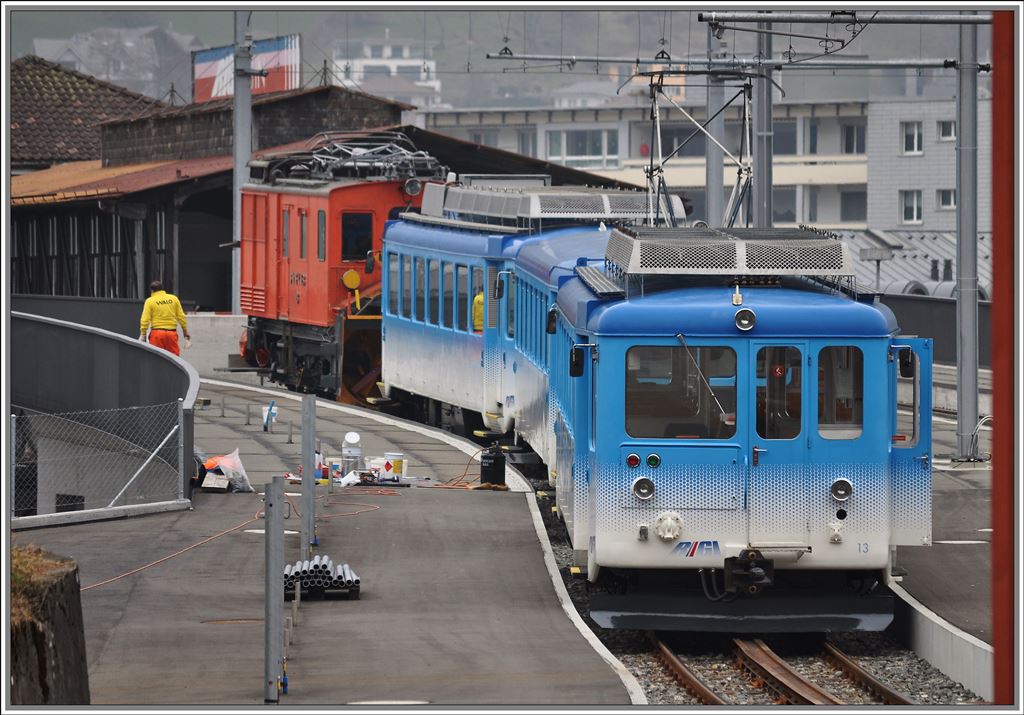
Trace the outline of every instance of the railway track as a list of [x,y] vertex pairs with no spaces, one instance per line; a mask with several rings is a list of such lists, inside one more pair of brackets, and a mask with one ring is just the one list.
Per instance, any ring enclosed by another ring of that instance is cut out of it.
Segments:
[[[846,705],[850,703],[808,679],[760,639],[747,640],[738,638],[731,641],[734,647],[735,667],[749,676],[751,685],[769,692],[775,704],[808,705]],[[889,705],[911,705],[916,703],[877,679],[831,643],[825,642],[818,656],[875,699]],[[654,638],[658,658],[681,685],[703,704],[712,705],[732,704],[728,698],[717,692],[714,684],[704,680],[678,656],[672,647],[659,638]]]

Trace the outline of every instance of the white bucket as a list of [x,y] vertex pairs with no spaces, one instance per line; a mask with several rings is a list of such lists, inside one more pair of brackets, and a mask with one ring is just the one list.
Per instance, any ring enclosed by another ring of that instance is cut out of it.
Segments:
[[396,452],[387,452],[384,456],[384,463],[381,477],[381,481],[398,482],[403,475],[404,465],[404,454]]

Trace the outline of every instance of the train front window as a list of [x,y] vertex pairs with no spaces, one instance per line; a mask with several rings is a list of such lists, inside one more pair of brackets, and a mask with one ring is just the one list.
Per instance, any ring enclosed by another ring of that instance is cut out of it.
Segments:
[[802,396],[801,383],[802,377],[800,352],[796,347],[782,346],[762,347],[758,353],[756,367],[756,429],[759,436],[766,439],[793,439],[801,433]]
[[818,430],[821,438],[834,440],[853,439],[860,437],[863,431],[863,356],[860,348],[852,346],[831,346],[822,349],[818,356]]
[[734,437],[736,429],[736,355],[732,348],[721,346],[637,346],[629,349],[626,358],[626,383],[625,396],[627,433],[634,438],[704,439],[724,439]]
[[360,212],[342,212],[341,217],[341,239],[342,261],[349,261],[365,260],[367,252],[372,251],[373,226],[373,214]]

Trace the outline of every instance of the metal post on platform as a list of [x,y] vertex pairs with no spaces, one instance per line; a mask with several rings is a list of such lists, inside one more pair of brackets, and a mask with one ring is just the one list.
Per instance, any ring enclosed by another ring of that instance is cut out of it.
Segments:
[[315,475],[314,450],[316,438],[316,396],[306,394],[302,399],[302,426],[301,461],[302,469],[303,531],[302,538],[308,553],[309,545],[315,545]]
[[287,444],[293,444],[293,420],[290,419],[288,423],[288,433]]
[[964,24],[959,26],[959,45],[956,144],[957,183],[956,190],[957,234],[957,286],[956,295],[957,317],[957,446],[955,459],[974,460],[978,457],[973,437],[978,421],[978,283],[977,258],[977,25]]
[[184,407],[183,398],[178,398],[177,403],[178,437],[178,470],[179,474],[178,491],[178,500],[184,499],[184,492],[185,484],[187,477],[185,467],[184,412]]
[[246,409],[246,420],[245,424],[247,426],[251,425],[251,411],[250,409],[251,405],[247,402],[245,407]]
[[9,471],[11,480],[11,496],[10,501],[12,518],[16,515],[17,501],[18,496],[17,489],[16,473],[17,469],[17,415],[11,413],[10,418],[10,467]]
[[222,394],[220,404],[220,417],[223,418],[225,417],[225,398]]
[[264,703],[277,703],[279,699],[279,681],[282,670],[284,567],[284,551],[283,536],[284,476],[274,476],[265,490],[264,514],[265,550],[265,630]]

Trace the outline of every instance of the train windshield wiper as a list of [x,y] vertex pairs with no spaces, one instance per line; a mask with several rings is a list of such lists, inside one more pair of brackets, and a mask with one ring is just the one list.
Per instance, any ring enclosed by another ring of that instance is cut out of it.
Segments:
[[689,348],[682,333],[678,333],[676,336],[686,351],[687,355],[692,362],[718,408],[723,419],[727,417],[726,412],[719,401],[715,392],[700,367]]

